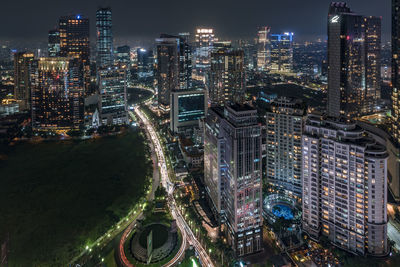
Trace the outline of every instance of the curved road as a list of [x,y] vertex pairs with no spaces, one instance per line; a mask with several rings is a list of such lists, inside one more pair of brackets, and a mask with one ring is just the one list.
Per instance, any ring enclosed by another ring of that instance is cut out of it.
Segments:
[[[176,204],[173,194],[174,189],[172,184],[169,178],[168,173],[166,162],[163,150],[160,142],[160,138],[147,118],[140,109],[139,107],[135,107],[134,110],[137,116],[141,121],[144,125],[148,137],[152,140],[153,146],[157,155],[158,165],[160,169],[161,179],[161,185],[165,187],[168,194],[168,204],[170,208],[172,215],[175,219],[180,230],[182,234],[182,245],[179,251],[175,257],[168,263],[164,266],[168,267],[172,266],[177,263],[180,258],[182,257],[187,244],[187,242],[195,248],[200,258],[202,265],[209,267],[213,267],[214,265],[204,249],[193,233],[181,214]],[[126,266],[132,266],[131,264]]]

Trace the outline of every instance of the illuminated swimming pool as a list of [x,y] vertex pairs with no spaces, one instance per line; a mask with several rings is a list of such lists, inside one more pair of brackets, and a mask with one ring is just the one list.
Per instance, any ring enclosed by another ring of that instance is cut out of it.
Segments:
[[294,218],[293,211],[289,206],[281,204],[276,204],[272,209],[272,213],[277,217],[282,217],[287,220],[291,220]]

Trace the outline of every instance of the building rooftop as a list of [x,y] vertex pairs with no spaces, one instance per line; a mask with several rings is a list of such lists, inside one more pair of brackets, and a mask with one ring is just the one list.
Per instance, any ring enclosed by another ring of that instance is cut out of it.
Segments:
[[237,112],[250,111],[257,111],[254,108],[247,104],[233,104],[228,107],[230,108]]

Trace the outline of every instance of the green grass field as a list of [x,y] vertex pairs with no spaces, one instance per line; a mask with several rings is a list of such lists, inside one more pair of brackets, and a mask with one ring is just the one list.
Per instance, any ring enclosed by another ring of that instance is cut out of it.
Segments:
[[149,99],[152,95],[153,94],[149,91],[144,89],[136,88],[127,88],[127,91],[128,105],[137,104],[142,102],[147,99]]
[[88,244],[94,241],[124,216],[145,193],[145,187],[149,182],[147,178],[152,175],[152,165],[148,155],[148,149],[141,134],[137,132],[131,132],[116,136],[104,137],[96,140],[55,142],[46,142],[39,144],[19,144],[6,151],[6,160],[0,161],[0,241],[9,233],[10,241],[9,266],[64,266]]

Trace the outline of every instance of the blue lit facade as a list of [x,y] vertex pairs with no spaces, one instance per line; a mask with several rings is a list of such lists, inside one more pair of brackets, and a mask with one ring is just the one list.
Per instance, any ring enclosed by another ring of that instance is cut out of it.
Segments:
[[198,93],[196,94],[190,94],[182,95],[178,96],[178,121],[181,122],[194,121],[204,117],[204,93]]
[[172,131],[176,133],[180,131],[181,128],[190,127],[198,125],[200,119],[204,118],[206,110],[205,94],[203,90],[199,89],[200,90],[182,90],[176,91],[171,93],[170,126]]

